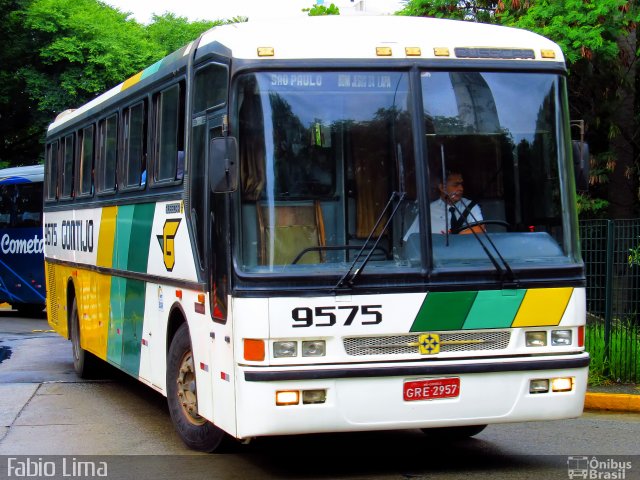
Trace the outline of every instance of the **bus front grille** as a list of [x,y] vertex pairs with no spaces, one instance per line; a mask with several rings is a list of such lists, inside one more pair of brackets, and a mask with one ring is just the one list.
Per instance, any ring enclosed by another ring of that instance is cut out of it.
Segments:
[[[420,353],[419,346],[420,334],[410,334],[406,335],[400,335],[369,337],[347,337],[342,340],[347,354],[353,356],[380,355],[414,355]],[[491,351],[507,349],[510,338],[510,331],[506,330],[495,331],[451,332],[439,333],[435,332],[439,337],[439,353],[470,352],[491,350]]]

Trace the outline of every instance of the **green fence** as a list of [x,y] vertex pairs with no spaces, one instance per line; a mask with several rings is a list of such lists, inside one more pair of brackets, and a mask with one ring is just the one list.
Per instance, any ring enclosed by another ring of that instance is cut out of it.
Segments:
[[586,349],[591,354],[590,381],[594,383],[610,380],[625,383],[637,383],[640,376],[640,266],[628,266],[629,249],[640,245],[640,218],[630,220],[580,220],[580,230],[582,254],[586,269],[587,287],[587,312]]

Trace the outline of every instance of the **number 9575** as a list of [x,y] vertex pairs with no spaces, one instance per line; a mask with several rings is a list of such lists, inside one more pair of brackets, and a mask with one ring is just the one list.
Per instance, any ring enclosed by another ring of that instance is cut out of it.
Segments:
[[352,305],[350,306],[322,306],[313,308],[307,307],[298,307],[293,309],[291,313],[294,328],[309,327],[313,326],[320,327],[328,327],[333,326],[339,323],[345,326],[349,326],[356,322],[363,325],[374,325],[382,322],[382,305]]

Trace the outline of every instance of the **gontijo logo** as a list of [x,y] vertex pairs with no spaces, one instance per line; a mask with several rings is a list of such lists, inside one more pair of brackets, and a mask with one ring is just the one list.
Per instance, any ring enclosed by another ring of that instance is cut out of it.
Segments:
[[165,267],[170,273],[175,265],[175,238],[181,219],[169,219],[165,221],[162,235],[157,235],[158,240],[163,253],[163,259]]

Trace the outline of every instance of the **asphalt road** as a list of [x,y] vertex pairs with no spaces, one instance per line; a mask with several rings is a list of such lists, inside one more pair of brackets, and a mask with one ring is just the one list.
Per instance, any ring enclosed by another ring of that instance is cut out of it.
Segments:
[[[206,455],[186,449],[172,428],[164,397],[138,382],[112,369],[107,369],[104,379],[89,382],[78,379],[73,371],[70,342],[49,331],[44,319],[21,319],[10,311],[0,311],[0,359],[7,355],[0,363],[0,478],[18,478],[16,466],[27,465],[55,468],[54,478],[64,478],[79,461],[108,469],[108,478],[137,479],[312,479],[490,479],[568,479],[570,473],[596,475],[588,478],[611,478],[640,479],[640,414],[588,412],[578,419],[491,426],[472,439],[450,443],[429,439],[418,430],[367,433],[312,435],[258,439],[248,445],[239,445],[228,453]],[[585,470],[583,465],[593,461],[597,469]],[[94,470],[87,478],[98,476],[99,470]]]

